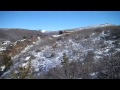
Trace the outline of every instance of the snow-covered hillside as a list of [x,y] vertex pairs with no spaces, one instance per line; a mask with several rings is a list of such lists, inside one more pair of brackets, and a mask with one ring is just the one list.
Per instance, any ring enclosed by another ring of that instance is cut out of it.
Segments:
[[[22,67],[27,67],[27,66],[30,60],[31,62],[31,67],[33,71],[33,75],[35,78],[39,78],[42,73],[46,73],[50,71],[49,70],[55,67],[61,67],[64,66],[60,63],[62,63],[64,54],[69,58],[69,63],[74,62],[80,61],[83,65],[85,60],[86,62],[89,58],[91,55],[93,58],[93,62],[95,63],[99,63],[100,60],[104,57],[108,57],[112,54],[119,52],[120,52],[120,46],[116,47],[116,44],[114,43],[118,42],[118,44],[120,44],[119,40],[114,38],[118,36],[113,35],[112,37],[111,32],[112,31],[114,30],[106,29],[108,30],[101,29],[101,31],[96,31],[96,29],[92,29],[94,30],[86,31],[77,31],[70,33],[72,34],[67,36],[65,35],[59,35],[56,37],[49,37],[47,38],[50,40],[46,41],[47,39],[39,40],[37,41],[32,45],[27,46],[21,53],[12,58],[13,62],[14,62],[13,66],[0,77],[3,78],[11,78],[12,73],[19,72],[19,68]],[[97,72],[91,72],[89,73],[91,77],[91,78],[95,78],[97,76],[95,76]],[[56,40],[52,43],[50,43],[44,44],[44,43],[52,41],[51,42],[54,40]],[[105,25],[100,25],[103,26],[107,26]],[[79,78],[81,78],[80,76]]]

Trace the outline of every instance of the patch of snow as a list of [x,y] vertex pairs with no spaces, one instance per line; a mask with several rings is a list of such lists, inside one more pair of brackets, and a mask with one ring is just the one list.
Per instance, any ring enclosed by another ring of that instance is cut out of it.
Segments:
[[58,37],[62,35],[60,35],[52,35],[52,37]]
[[40,37],[36,37],[38,38],[39,41],[40,39]]
[[27,68],[28,62],[27,63],[23,63],[21,66],[21,67],[26,68]]
[[16,74],[20,73],[16,70],[13,72]]
[[24,53],[32,47],[33,47],[33,45],[29,45],[20,53]]
[[18,41],[16,41],[15,43],[14,41],[14,45],[15,47]]
[[95,54],[100,55],[104,52],[100,50],[97,51],[94,51]]
[[5,67],[5,65],[1,66],[1,71],[4,71]]
[[94,76],[99,72],[94,72],[89,74],[92,76]]
[[23,40],[19,40],[21,41],[25,41],[27,39],[21,39]]
[[93,58],[97,59],[101,58],[101,56],[96,56]]
[[81,78],[76,78],[79,79],[83,79]]
[[40,68],[36,68],[35,71],[35,72],[39,72],[40,70]]
[[10,43],[10,41],[4,41],[2,45],[6,45]]
[[106,53],[111,49],[108,48],[104,50],[104,53]]
[[71,43],[73,42],[72,39],[69,39],[68,42]]
[[0,51],[3,51],[7,49],[3,47],[2,47],[1,46]]
[[94,36],[95,34],[96,33],[92,33],[90,36],[90,38]]
[[102,31],[101,36],[105,36],[106,35],[104,31]]
[[110,44],[110,45],[115,41],[107,40],[109,41],[104,41],[105,44]]
[[13,44],[14,46],[17,45],[17,44],[20,40],[17,41],[13,43],[15,44]]
[[120,51],[119,47],[118,49],[117,47],[115,50]]
[[26,61],[30,59],[31,56],[29,56],[25,58]]

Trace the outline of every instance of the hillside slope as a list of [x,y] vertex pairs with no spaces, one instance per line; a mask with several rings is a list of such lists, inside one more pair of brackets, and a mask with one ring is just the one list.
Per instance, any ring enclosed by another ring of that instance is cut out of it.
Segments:
[[42,38],[46,37],[47,36],[43,33],[39,31],[34,30],[20,29],[0,29],[0,41],[6,41],[4,40],[9,41],[14,41],[23,39],[24,36],[28,37],[26,38],[37,37],[38,35]]
[[57,78],[64,79],[71,79],[69,78],[76,79],[93,79],[97,78],[97,79],[101,78],[105,79],[106,78],[120,78],[120,30],[120,26],[107,26],[103,27],[93,28],[88,28],[84,30],[75,30],[74,32],[62,34],[57,37],[52,37],[50,36],[46,38],[36,41],[32,46],[28,46],[29,49],[24,49],[21,53],[21,54],[14,57],[12,57],[13,65],[10,67],[11,68],[1,75],[1,78],[23,78],[21,79],[28,78],[33,78],[37,79],[40,78],[59,79]]

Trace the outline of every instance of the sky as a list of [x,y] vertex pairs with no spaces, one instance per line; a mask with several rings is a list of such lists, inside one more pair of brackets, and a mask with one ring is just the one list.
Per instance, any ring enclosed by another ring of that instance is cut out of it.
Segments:
[[53,31],[58,30],[69,29],[83,27],[88,26],[101,24],[108,23],[118,25],[120,25],[120,11],[0,11],[0,28],[20,28],[34,30],[44,30]]

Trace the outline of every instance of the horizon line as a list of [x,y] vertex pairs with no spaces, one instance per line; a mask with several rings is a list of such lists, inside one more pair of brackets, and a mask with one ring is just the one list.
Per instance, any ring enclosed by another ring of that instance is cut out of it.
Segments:
[[[55,31],[62,30],[75,29],[83,28],[88,27],[94,27],[95,26],[108,24],[109,25],[119,26],[120,24],[119,25],[107,23],[102,24],[92,25],[87,26],[89,25],[85,26],[84,26],[73,28],[64,29],[52,30],[45,30],[48,31]],[[0,28],[1,29],[21,29],[25,30],[23,29],[28,30],[34,30],[39,31],[44,30],[46,29],[35,29],[23,28]]]

